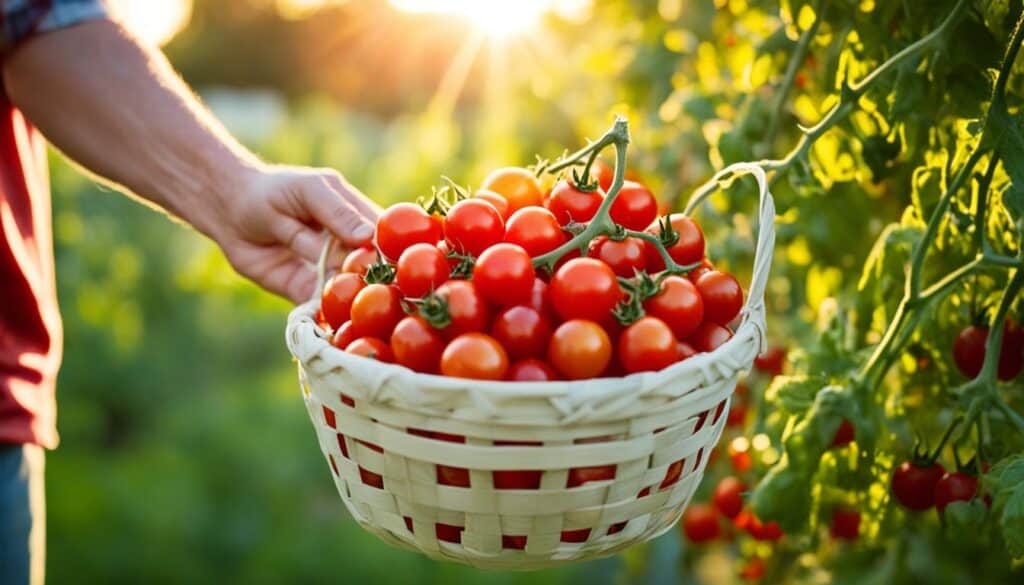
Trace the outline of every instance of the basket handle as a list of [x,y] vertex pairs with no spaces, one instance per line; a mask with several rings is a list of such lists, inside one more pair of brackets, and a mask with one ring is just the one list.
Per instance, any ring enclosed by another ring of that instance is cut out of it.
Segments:
[[338,241],[330,232],[325,230],[325,239],[315,268],[317,277],[316,284],[311,301],[320,300],[327,278],[327,267],[328,259]]

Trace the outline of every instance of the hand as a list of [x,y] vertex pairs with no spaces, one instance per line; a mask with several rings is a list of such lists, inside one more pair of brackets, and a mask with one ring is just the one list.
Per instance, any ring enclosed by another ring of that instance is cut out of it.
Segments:
[[211,234],[237,272],[269,291],[288,298],[297,303],[309,300],[313,294],[316,278],[314,267],[325,239],[324,229],[338,238],[343,246],[353,248],[370,241],[380,209],[334,170],[269,166],[259,168],[243,182],[243,190],[223,208],[222,216]]

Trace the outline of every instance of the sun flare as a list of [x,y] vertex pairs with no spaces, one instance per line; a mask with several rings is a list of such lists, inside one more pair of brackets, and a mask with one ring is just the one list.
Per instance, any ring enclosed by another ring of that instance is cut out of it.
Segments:
[[520,0],[510,1],[456,0],[390,0],[394,6],[402,11],[448,14],[465,20],[480,30],[491,36],[498,37],[514,35],[535,27],[540,21],[543,15],[555,8],[556,0]]

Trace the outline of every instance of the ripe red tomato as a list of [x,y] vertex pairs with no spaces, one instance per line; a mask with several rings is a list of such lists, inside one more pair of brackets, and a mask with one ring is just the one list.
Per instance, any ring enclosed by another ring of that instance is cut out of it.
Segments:
[[344,350],[351,342],[355,340],[355,336],[352,328],[351,321],[345,321],[334,333],[331,339],[331,344],[335,347]]
[[589,467],[571,468],[568,475],[566,488],[572,488],[577,487],[585,484],[589,482],[606,481],[614,479],[616,475],[616,465],[602,465]]
[[691,357],[692,357],[698,353],[689,343],[680,341],[677,345],[677,355],[678,353],[677,361],[682,361]]
[[744,564],[740,571],[740,577],[745,580],[754,582],[762,579],[766,571],[765,561],[759,557],[753,557]]
[[714,490],[712,498],[715,507],[724,517],[732,519],[737,517],[741,511],[743,506],[743,499],[742,494],[746,489],[742,481],[734,476],[727,476],[718,483]]
[[439,287],[436,294],[445,300],[450,318],[450,324],[442,330],[442,334],[449,339],[465,333],[487,331],[490,321],[490,310],[486,302],[472,282],[461,280],[450,280]]
[[354,333],[358,336],[370,336],[382,339],[389,339],[392,331],[396,325],[405,315],[400,303],[401,295],[396,286],[382,284],[371,284],[362,289],[356,296],[351,308],[351,320]]
[[604,192],[599,188],[593,191],[583,191],[571,182],[567,180],[560,180],[555,185],[545,202],[545,206],[552,212],[560,225],[565,225],[572,221],[579,223],[584,223],[589,221],[594,217],[604,198]]
[[743,304],[743,292],[737,280],[730,274],[717,271],[710,271],[702,276],[697,282],[696,286],[703,300],[704,306],[704,319],[722,325],[727,325],[739,314]]
[[469,198],[458,202],[449,210],[444,222],[444,236],[449,245],[453,250],[476,257],[489,247],[503,240],[504,232],[504,224],[500,214],[494,207],[482,199]]
[[[985,357],[985,345],[988,333],[987,327],[969,326],[961,331],[954,342],[953,349],[954,360],[961,373],[966,377],[973,379],[981,372]],[[1012,319],[1008,318],[1004,324],[1004,332],[999,357],[997,373],[998,379],[1006,381],[1014,379],[1021,371],[1024,366],[1024,330]]]
[[999,379],[1006,381],[1011,380],[1018,376],[1024,367],[1024,328],[1013,319],[1007,318],[1005,322],[1003,342],[997,372]]
[[492,326],[491,334],[506,350],[511,360],[516,360],[544,356],[552,333],[552,328],[548,318],[531,307],[521,305],[508,308],[497,316]]
[[540,256],[555,249],[567,241],[569,236],[561,227],[553,214],[548,210],[541,207],[525,207],[517,211],[507,220],[504,241],[521,246],[532,257]]
[[600,189],[607,193],[613,184],[614,176],[614,168],[603,161],[596,158],[591,167],[590,171],[592,179],[596,179],[599,185]]
[[780,375],[783,371],[786,357],[786,349],[783,347],[769,347],[765,352],[756,357],[754,361],[754,365],[756,369],[772,376]]
[[951,502],[962,501],[969,501],[977,495],[978,477],[958,471],[944,474],[935,485],[934,492],[934,505],[941,514]]
[[435,537],[440,541],[459,544],[461,541],[461,537],[464,527],[451,525],[440,523],[435,523]]
[[484,250],[475,263],[473,274],[473,280],[477,289],[485,299],[496,305],[505,306],[528,302],[532,294],[536,275],[531,259],[525,250],[518,245],[506,243],[498,243]]
[[480,333],[467,333],[453,339],[444,350],[441,359],[441,373],[446,376],[475,379],[492,380],[500,380],[504,378],[509,365],[507,355],[499,343],[490,336]]
[[749,521],[747,528],[748,533],[756,540],[761,541],[776,541],[782,538],[783,532],[776,522],[772,521],[767,523],[762,522],[755,514],[752,514]]
[[636,272],[645,270],[647,265],[646,252],[644,241],[639,239],[630,237],[620,241],[616,241],[604,236],[600,236],[591,241],[589,249],[589,256],[597,259],[610,266],[616,275],[628,278],[633,277]]
[[392,334],[390,344],[396,363],[407,367],[417,372],[430,373],[438,373],[441,355],[445,347],[445,343],[439,332],[419,316],[408,316],[401,320],[395,328]]
[[360,247],[351,251],[345,258],[342,265],[342,272],[356,273],[363,277],[367,272],[368,267],[378,261],[378,255],[375,249],[371,247]]
[[656,198],[648,188],[636,181],[625,181],[611,206],[610,211],[611,218],[617,223],[630,230],[643,230],[656,220],[658,213],[658,206]]
[[504,197],[508,203],[510,215],[521,208],[529,206],[539,206],[544,198],[540,183],[536,177],[526,169],[514,167],[504,167],[496,170],[486,177],[482,184],[480,189],[488,189]]
[[332,277],[326,284],[321,300],[321,310],[325,319],[332,329],[337,329],[345,322],[349,320],[353,303],[359,292],[366,286],[362,277],[357,274],[343,272]]
[[716,269],[706,257],[701,260],[701,264],[686,274],[686,278],[695,284],[704,273],[706,273]]
[[643,317],[627,327],[618,339],[618,355],[619,361],[628,373],[644,371],[658,371],[675,362],[678,356],[677,340],[668,325],[656,317]]
[[830,527],[830,535],[837,540],[855,540],[859,537],[860,515],[859,511],[841,507],[837,507],[832,510],[832,515]]
[[704,302],[695,285],[684,278],[675,275],[664,278],[659,293],[645,301],[644,308],[647,313],[664,321],[671,329],[678,339],[686,339],[697,330],[704,318]]
[[683,514],[682,523],[683,531],[689,541],[696,543],[705,543],[717,539],[720,535],[721,531],[717,514],[714,508],[708,504],[691,502]]
[[540,314],[551,317],[555,315],[554,309],[548,293],[548,284],[539,277],[535,279],[528,306],[538,311]]
[[385,258],[392,260],[397,259],[406,248],[416,243],[436,244],[441,238],[441,231],[439,223],[420,207],[414,204],[405,202],[392,205],[383,212],[378,219],[376,230],[376,245]]
[[510,381],[529,382],[537,382],[554,381],[559,379],[558,375],[548,364],[541,360],[537,359],[525,359],[511,365],[505,378]]
[[605,330],[599,324],[586,320],[575,319],[561,323],[552,336],[548,351],[548,360],[561,375],[572,380],[590,378],[600,375],[608,365],[612,353],[611,342]]
[[716,349],[730,339],[734,335],[728,328],[711,322],[705,321],[699,326],[697,330],[687,341],[691,346],[699,352],[709,352]]
[[347,346],[345,350],[346,352],[384,362],[393,362],[393,356],[390,347],[382,340],[372,337],[361,337],[356,339]]
[[485,189],[477,190],[473,195],[473,197],[481,199],[489,203],[498,211],[502,218],[502,219],[507,221],[511,214],[508,201],[501,195],[493,191]]
[[623,296],[615,274],[609,266],[598,260],[590,258],[576,258],[568,262],[558,269],[551,281],[549,291],[555,310],[563,320],[584,319],[599,322],[607,322],[610,318],[610,313]]
[[434,245],[423,243],[419,243],[411,246],[402,253],[397,264],[395,283],[404,296],[412,298],[422,297],[436,289],[447,280],[451,271],[448,260],[443,252]]
[[849,420],[843,419],[836,431],[836,432],[830,446],[834,448],[844,446],[852,442],[855,438],[855,428]]
[[906,508],[919,511],[929,509],[934,505],[936,485],[945,473],[944,467],[936,462],[928,466],[921,466],[909,461],[903,463],[894,470],[891,482],[891,491],[896,500]]
[[[675,243],[666,247],[670,257],[677,263],[681,265],[688,265],[701,261],[704,256],[705,244],[703,232],[695,220],[682,214],[671,214],[670,222],[678,237]],[[664,270],[665,266],[660,256],[652,244],[648,243],[649,248],[648,259],[648,270],[653,273]],[[647,228],[648,232],[659,236],[659,225],[655,223]]]

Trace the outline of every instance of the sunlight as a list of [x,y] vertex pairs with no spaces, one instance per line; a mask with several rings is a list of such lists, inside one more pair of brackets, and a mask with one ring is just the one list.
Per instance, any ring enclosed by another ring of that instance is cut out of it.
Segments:
[[390,0],[396,8],[409,12],[422,12],[447,14],[464,19],[490,36],[501,37],[523,32],[536,26],[543,15],[555,8],[558,0],[525,0],[484,2],[479,0]]
[[192,0],[113,0],[112,5],[118,17],[126,27],[147,42],[157,46],[162,46],[168,42],[187,25],[191,17],[192,9]]

